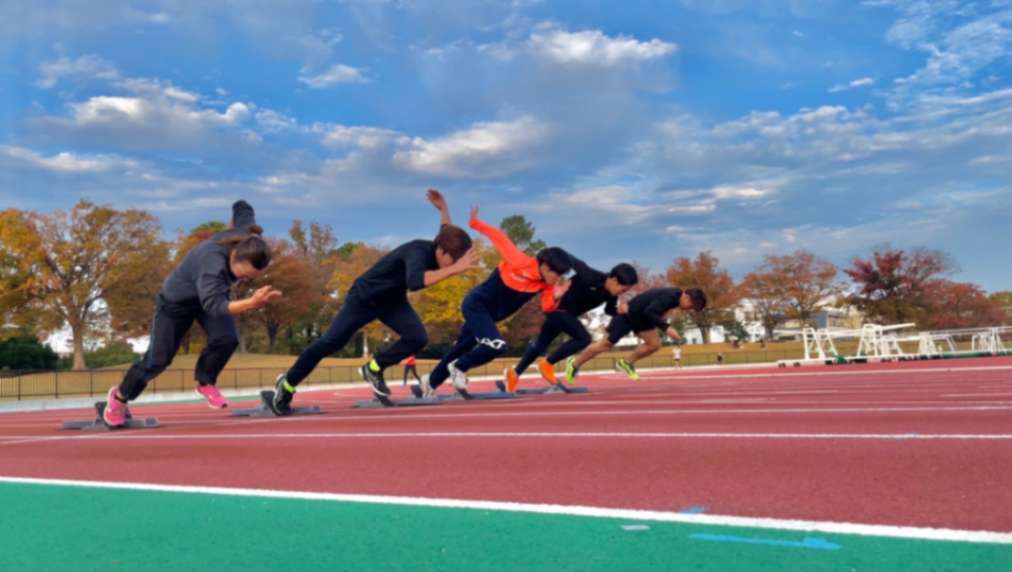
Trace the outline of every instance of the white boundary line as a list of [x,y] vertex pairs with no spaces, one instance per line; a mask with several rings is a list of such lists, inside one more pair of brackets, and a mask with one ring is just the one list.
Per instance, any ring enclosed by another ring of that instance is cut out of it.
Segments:
[[1012,434],[996,433],[979,434],[951,433],[934,434],[913,432],[903,433],[741,433],[715,432],[556,432],[550,431],[492,432],[471,431],[453,432],[444,431],[422,432],[402,432],[320,432],[276,433],[230,433],[196,434],[179,433],[85,434],[69,436],[46,436],[0,439],[0,445],[91,440],[135,441],[154,440],[174,440],[178,441],[268,439],[434,439],[504,438],[513,439],[543,438],[554,439],[731,439],[802,440],[871,440],[894,441],[1001,441],[1012,440]]
[[159,485],[142,483],[0,477],[0,483],[43,485],[144,491],[341,502],[514,512],[644,521],[667,522],[701,525],[745,527],[926,540],[999,544],[1012,544],[1012,532],[975,531],[918,527],[762,518],[680,513],[631,509],[617,509],[572,505],[561,505],[374,495],[323,493],[240,488]]

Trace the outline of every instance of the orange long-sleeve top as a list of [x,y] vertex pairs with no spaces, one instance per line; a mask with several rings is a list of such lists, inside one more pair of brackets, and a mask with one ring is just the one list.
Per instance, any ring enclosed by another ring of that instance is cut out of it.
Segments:
[[487,237],[503,258],[498,268],[503,281],[508,287],[521,292],[540,292],[541,308],[546,312],[551,312],[557,309],[558,303],[554,295],[554,286],[547,283],[542,279],[537,258],[528,255],[518,248],[503,231],[478,219],[474,218],[470,220],[469,226]]

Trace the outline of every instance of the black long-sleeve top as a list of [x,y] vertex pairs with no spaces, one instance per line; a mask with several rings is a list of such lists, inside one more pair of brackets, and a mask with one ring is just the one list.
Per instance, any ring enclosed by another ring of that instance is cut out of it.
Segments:
[[231,287],[236,280],[230,269],[228,248],[218,242],[232,236],[249,233],[251,225],[256,224],[254,208],[243,199],[233,204],[232,228],[215,234],[191,249],[182,262],[169,276],[163,284],[160,294],[166,301],[177,304],[199,303],[204,312],[212,316],[223,316],[229,314],[228,309]]

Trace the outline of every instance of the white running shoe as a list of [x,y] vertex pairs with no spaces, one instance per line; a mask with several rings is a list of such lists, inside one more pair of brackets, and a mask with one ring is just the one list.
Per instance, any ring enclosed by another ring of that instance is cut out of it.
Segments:
[[449,372],[451,381],[455,389],[459,391],[467,391],[469,380],[466,373],[456,368],[456,360],[448,365]]

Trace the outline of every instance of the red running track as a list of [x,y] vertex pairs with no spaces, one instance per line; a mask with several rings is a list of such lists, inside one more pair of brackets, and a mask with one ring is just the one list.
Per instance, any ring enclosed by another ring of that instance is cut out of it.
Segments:
[[676,511],[698,506],[713,514],[1012,532],[1012,388],[1012,358],[776,369],[650,372],[637,384],[612,375],[586,378],[591,395],[533,397],[391,410],[356,410],[350,404],[368,393],[363,389],[299,394],[299,402],[322,404],[326,415],[283,419],[237,419],[195,404],[136,406],[135,416],[157,415],[165,427],[156,430],[85,434],[56,431],[61,419],[89,416],[87,410],[0,415],[0,476],[10,476],[197,485],[563,504]]

